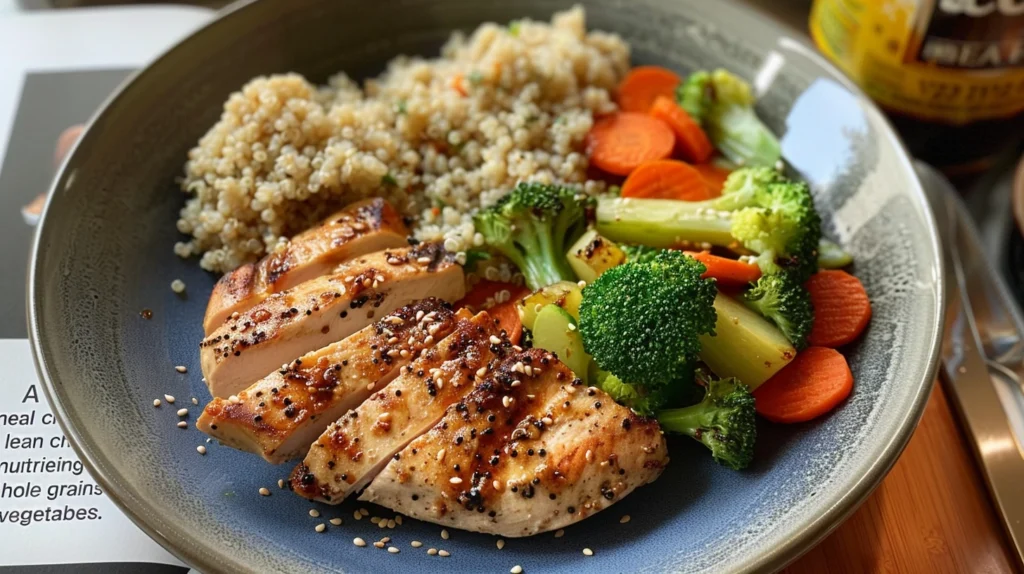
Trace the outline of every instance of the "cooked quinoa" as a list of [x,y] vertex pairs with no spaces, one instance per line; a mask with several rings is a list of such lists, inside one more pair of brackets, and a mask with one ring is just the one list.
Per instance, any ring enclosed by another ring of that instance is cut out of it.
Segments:
[[[203,269],[225,272],[283,245],[289,236],[307,228],[346,203],[367,196],[383,196],[414,221],[414,234],[421,240],[443,240],[445,248],[458,253],[483,242],[473,229],[472,214],[479,206],[490,205],[521,180],[573,184],[592,194],[602,192],[605,184],[588,178],[584,139],[596,115],[615,110],[610,91],[628,70],[629,48],[617,35],[586,31],[584,10],[578,7],[555,15],[550,24],[521,20],[505,26],[484,23],[469,38],[455,32],[437,59],[401,56],[391,61],[383,74],[360,87],[342,73],[332,78],[327,86],[316,87],[297,74],[256,78],[228,98],[221,118],[189,153],[181,186],[189,197],[176,225],[192,238],[174,247],[181,257],[200,255]],[[508,281],[508,268],[490,268],[486,274]]]

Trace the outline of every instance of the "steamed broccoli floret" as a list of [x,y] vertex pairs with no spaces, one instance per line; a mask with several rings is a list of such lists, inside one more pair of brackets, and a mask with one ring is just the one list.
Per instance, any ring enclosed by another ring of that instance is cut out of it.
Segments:
[[702,125],[715,147],[733,162],[750,166],[774,166],[781,157],[781,148],[778,140],[756,115],[754,108],[755,101],[749,85],[746,81],[725,70],[719,69],[712,72],[699,71],[690,75],[677,89],[676,98],[680,106]]
[[582,194],[568,187],[535,183],[520,183],[515,189],[491,207],[480,211],[474,217],[475,229],[482,234],[486,243],[510,259],[522,272],[529,287],[535,290],[563,280],[575,281],[575,276],[565,256],[566,249],[576,240],[586,227],[586,210],[588,201]]
[[714,199],[694,202],[654,199],[600,198],[597,204],[597,229],[603,236],[620,243],[635,243],[659,247],[676,247],[683,243],[715,245],[730,248],[740,247],[758,254],[758,262],[765,274],[788,270],[795,271],[798,280],[802,282],[816,271],[821,222],[807,184],[788,180],[772,168],[743,168],[732,173],[725,182],[722,196]]
[[631,409],[642,416],[652,416],[657,409],[664,407],[667,403],[667,398],[664,387],[651,390],[646,386],[626,383],[608,371],[599,371],[593,385],[605,392],[618,403]]
[[663,250],[660,249],[643,245],[628,245],[624,244],[618,246],[626,255],[626,262],[643,262],[648,261]]
[[663,430],[672,433],[684,434],[701,442],[710,449],[715,461],[736,470],[744,469],[751,463],[756,439],[755,400],[748,387],[734,378],[718,380],[704,378],[703,382],[708,387],[701,403],[686,407],[659,411],[657,418]]
[[645,261],[626,263],[608,270],[583,289],[579,328],[586,352],[592,356],[600,369],[609,371],[623,381],[653,389],[669,385],[691,371],[700,350],[700,336],[714,331],[716,316],[713,305],[717,291],[713,281],[700,278],[706,269],[704,265],[680,252],[662,251]]
[[793,279],[793,274],[782,272],[762,276],[755,285],[744,294],[745,304],[776,325],[797,350],[807,347],[807,338],[814,322],[814,313],[809,294],[802,284]]

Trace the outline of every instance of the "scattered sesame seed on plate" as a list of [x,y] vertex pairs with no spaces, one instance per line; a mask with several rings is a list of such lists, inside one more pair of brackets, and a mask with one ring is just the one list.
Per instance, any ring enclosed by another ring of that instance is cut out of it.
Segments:
[[560,537],[564,536],[564,529],[560,529],[556,531],[554,535],[555,538],[562,538]]
[[192,397],[191,400],[192,404],[194,405],[198,405],[199,403],[198,399],[196,397]]
[[361,520],[363,517],[361,513],[357,510],[353,512],[353,516],[355,520]]
[[438,553],[437,549],[433,548],[431,548],[427,550],[427,554],[430,555],[437,555]]
[[585,556],[593,556],[594,552],[589,548],[584,548],[583,551],[582,551]]
[[357,537],[353,539],[353,541],[354,545],[358,547],[365,547],[366,545],[366,541],[359,537]]
[[278,479],[277,484],[280,489],[282,489],[285,487],[285,483],[283,479]]
[[520,574],[523,572],[523,568],[519,565],[516,565],[510,569],[510,573],[513,574]]
[[444,557],[449,557],[450,555],[450,553],[448,551],[444,550],[439,550],[438,553],[439,556]]
[[315,530],[316,532],[321,533],[325,531],[326,529],[326,524],[321,523],[316,525]]
[[631,518],[628,514],[621,517],[619,522],[622,524],[626,524],[626,523],[630,522]]
[[174,293],[180,294],[184,292],[186,288],[186,284],[182,280],[178,279],[174,279],[170,285],[171,288]]
[[446,529],[442,529],[441,534],[440,534],[442,539],[447,540],[451,537],[449,533]]
[[176,398],[171,395],[167,394],[164,395],[164,400],[168,403],[170,404],[174,404]]
[[198,446],[197,447],[197,452],[202,455],[205,455],[207,452],[206,446],[200,445]]
[[373,543],[374,548],[375,547],[381,549],[385,547],[385,543],[382,541],[377,541]]
[[386,524],[389,529],[393,529],[396,527],[397,523],[394,519],[388,519]]
[[263,496],[270,496],[271,492],[265,487],[261,487],[259,490],[259,494]]
[[398,548],[394,546],[390,546],[389,548],[388,546],[388,552],[392,554],[396,554],[400,552],[399,548]]
[[383,529],[387,527],[387,520],[381,519],[377,524],[378,528]]
[[413,548],[418,548],[422,546],[422,542],[421,542],[417,540],[413,540],[410,544]]
[[395,519],[394,519],[397,525],[402,525],[403,521],[403,519],[402,515],[396,515]]
[[376,525],[377,524],[381,521],[381,518],[376,516],[372,517],[371,516],[370,522]]
[[496,542],[496,548],[500,550],[504,548],[505,544],[505,540],[499,538]]
[[177,416],[182,417],[184,417],[188,415],[188,411],[186,408],[182,408],[177,411]]
[[370,512],[365,508],[360,508],[359,511],[361,515],[365,517],[370,515]]
[[329,521],[332,525],[336,526],[340,526],[343,522],[341,518],[333,518]]
[[154,407],[160,407],[161,403],[160,399],[154,399],[152,404],[153,404]]
[[182,365],[179,365],[175,367],[175,370],[179,373],[186,373],[188,368]]
[[448,480],[451,484],[456,485],[460,484],[464,481],[461,478],[456,476],[457,477],[452,477]]
[[310,509],[309,512],[309,516],[315,518],[321,517],[320,516],[320,512],[316,509]]
[[183,421],[179,421],[177,424],[177,427],[182,429],[186,429],[188,425],[187,422]]

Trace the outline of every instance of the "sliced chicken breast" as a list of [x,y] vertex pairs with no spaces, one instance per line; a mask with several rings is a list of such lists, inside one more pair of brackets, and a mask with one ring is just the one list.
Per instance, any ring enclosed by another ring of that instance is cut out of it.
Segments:
[[510,353],[511,345],[507,339],[499,339],[493,319],[485,313],[480,313],[470,320],[460,320],[454,332],[406,368],[400,376],[329,427],[313,445],[303,462],[292,473],[290,485],[301,496],[334,504],[340,503],[346,496],[361,489],[408,443],[429,429],[442,417],[449,406],[460,401],[472,389],[477,371],[486,367],[495,357]]
[[668,461],[665,442],[656,420],[639,417],[598,389],[584,387],[571,371],[547,351],[532,349],[506,357],[463,401],[449,408],[442,420],[396,455],[360,496],[360,500],[376,503],[411,517],[453,527],[511,537],[527,536],[573,524],[607,507],[637,488],[658,478]]
[[266,256],[258,262],[244,265],[222,277],[213,289],[204,318],[204,330],[207,335],[217,329],[235,312],[244,312],[274,293],[289,289],[305,281],[331,273],[339,264],[364,254],[407,245],[408,230],[401,217],[388,202],[378,197],[352,203],[329,217],[316,227],[294,236],[283,250]]
[[225,397],[239,393],[251,384],[296,358],[347,337],[373,320],[415,300],[431,297],[453,302],[463,297],[465,290],[463,270],[440,245],[429,243],[401,249],[383,251],[360,257],[342,265],[335,274],[310,280],[291,289],[271,296],[244,313],[233,314],[224,324],[200,343],[201,367],[213,397]]
[[[368,398],[375,389],[383,388],[397,376],[401,368],[409,364],[425,349],[431,348],[454,330],[458,318],[448,302],[429,297],[398,309],[343,340],[302,356],[283,369],[274,372],[231,398],[215,398],[205,408],[197,423],[199,429],[229,446],[258,454],[271,463],[277,464],[305,454],[314,440],[336,419]],[[467,310],[457,315],[465,321],[472,316]]]

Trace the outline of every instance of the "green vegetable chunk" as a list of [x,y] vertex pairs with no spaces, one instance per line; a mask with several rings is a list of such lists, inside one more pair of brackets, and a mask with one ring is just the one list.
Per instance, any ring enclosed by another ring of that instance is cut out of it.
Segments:
[[585,352],[575,319],[565,310],[557,305],[550,304],[543,307],[537,314],[532,333],[534,347],[544,349],[553,353],[581,379],[586,382],[588,378],[588,374],[591,357]]
[[752,462],[756,437],[755,400],[748,387],[734,378],[715,380],[699,374],[707,389],[702,401],[692,406],[659,411],[657,419],[665,432],[687,435],[699,441],[709,448],[715,461],[734,470],[744,469]]
[[713,306],[716,290],[713,280],[701,279],[706,267],[694,259],[674,251],[663,251],[643,262],[631,262],[609,269],[583,289],[583,299],[580,306],[580,328],[585,350],[592,355],[600,368],[631,384],[641,384],[650,390],[669,385],[691,371],[700,350],[700,336],[714,331],[716,316]]
[[489,208],[480,211],[473,217],[476,228],[483,236],[486,244],[500,252],[513,262],[523,274],[528,286],[535,290],[563,280],[575,280],[575,276],[565,256],[566,250],[583,232],[586,226],[585,216],[588,200],[576,190],[562,186],[533,183],[520,183],[515,189]]
[[717,319],[714,335],[702,335],[701,340],[701,351],[700,358],[717,376],[737,378],[754,390],[796,357],[796,350],[782,332],[756,312],[727,296],[719,293],[714,302]]
[[755,102],[749,83],[728,71],[719,69],[712,72],[700,71],[691,74],[677,89],[676,98],[679,105],[687,111],[690,116],[700,123],[717,149],[733,162],[748,166],[774,166],[781,159],[781,145],[771,130],[758,118],[754,109]]
[[809,293],[802,284],[795,281],[792,274],[778,273],[762,276],[753,288],[747,291],[744,296],[744,301],[748,306],[776,325],[790,342],[799,350],[807,347],[807,337],[810,333],[814,320],[814,312]]

